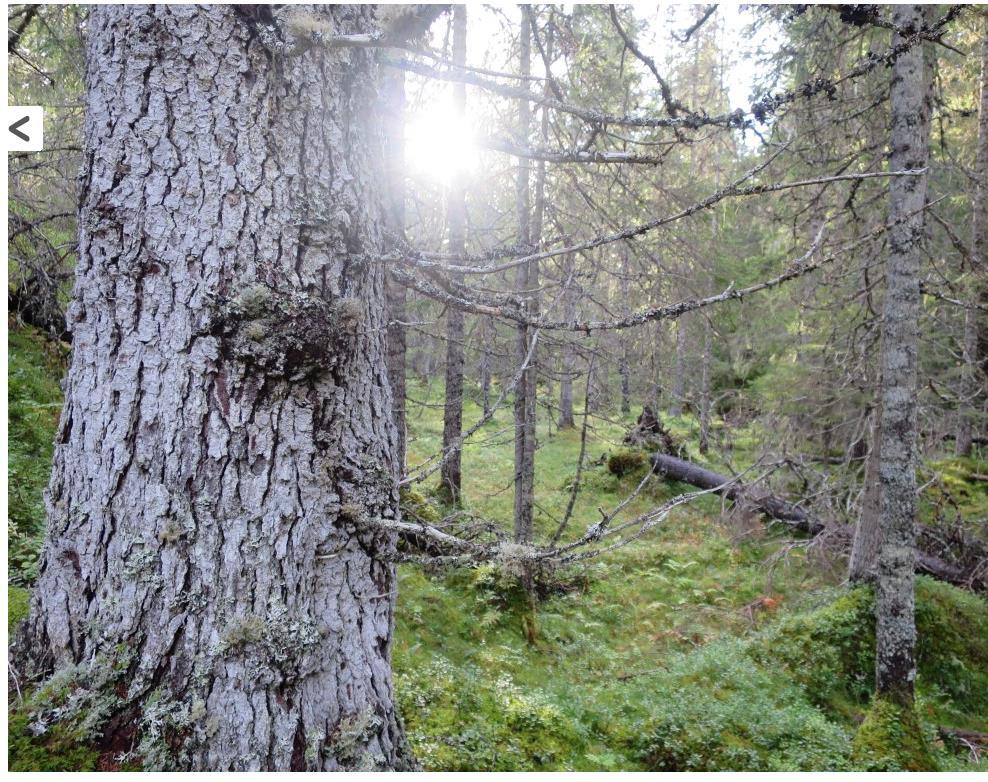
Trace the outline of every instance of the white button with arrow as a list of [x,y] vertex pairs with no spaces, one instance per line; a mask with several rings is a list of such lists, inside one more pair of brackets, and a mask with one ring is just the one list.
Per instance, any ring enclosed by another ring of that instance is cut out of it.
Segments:
[[7,130],[5,137],[7,151],[40,151],[43,147],[43,106],[8,106],[6,110],[5,119]]

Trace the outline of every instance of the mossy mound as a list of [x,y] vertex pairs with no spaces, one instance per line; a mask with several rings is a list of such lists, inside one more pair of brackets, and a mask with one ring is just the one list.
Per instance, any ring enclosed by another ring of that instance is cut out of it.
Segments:
[[586,741],[585,730],[573,717],[539,690],[520,687],[505,673],[493,683],[478,671],[452,666],[445,658],[438,658],[423,669],[411,670],[397,674],[396,688],[404,718],[418,727],[410,736],[416,758],[430,771],[517,771],[567,768],[578,756]]
[[[812,701],[832,713],[847,716],[857,713],[870,700],[874,678],[874,596],[871,587],[858,587],[842,595],[828,605],[808,613],[788,617],[759,635],[750,646],[750,653],[760,664],[781,666],[803,687]],[[948,701],[952,711],[978,714],[988,702],[988,609],[988,601],[971,593],[927,577],[916,579],[916,600],[918,688]]]
[[869,771],[937,771],[938,767],[930,750],[915,708],[905,707],[881,698],[875,698],[854,738],[852,753],[852,760],[857,768]]
[[639,450],[631,449],[620,449],[611,454],[608,459],[607,466],[608,471],[613,475],[620,478],[630,474],[638,472],[644,469],[646,465],[646,457],[645,453]]
[[632,732],[630,742],[647,769],[658,771],[767,771],[840,770],[849,768],[850,735],[810,703],[800,688],[771,670],[752,663],[742,641],[715,642],[673,661],[668,671],[657,676],[653,683],[654,701],[650,716]]

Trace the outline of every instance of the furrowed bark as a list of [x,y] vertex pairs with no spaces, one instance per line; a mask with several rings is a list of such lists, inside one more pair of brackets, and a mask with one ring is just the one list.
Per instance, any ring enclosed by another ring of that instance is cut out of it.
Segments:
[[[68,316],[74,347],[48,494],[48,532],[31,609],[15,650],[21,669],[41,676],[59,670],[105,711],[104,745],[135,752],[146,767],[219,771],[409,767],[411,762],[395,707],[390,664],[395,587],[394,534],[366,522],[372,518],[398,520],[396,436],[386,362],[387,305],[383,268],[368,261],[384,248],[383,145],[376,67],[371,50],[316,48],[290,59],[268,50],[234,6],[94,6],[88,21],[87,109],[75,292]],[[322,6],[311,12],[342,35],[374,31],[370,6]]]
[[[462,476],[460,439],[462,434],[462,423],[464,380],[464,312],[459,307],[447,308],[447,350],[445,380],[443,451],[452,453],[444,463],[440,475],[440,490],[448,502],[455,504],[460,503]],[[463,256],[466,251],[466,225],[465,184],[462,172],[455,172],[450,188],[448,205],[449,249],[452,256]],[[467,6],[455,5],[453,12],[453,64],[462,67],[466,61]],[[455,113],[462,117],[465,111],[465,83],[454,83],[453,104]],[[450,276],[455,283],[462,283],[463,276],[453,272]]]
[[[926,196],[926,174],[918,177],[893,178],[889,184],[890,228],[882,334],[881,369],[882,387],[881,460],[879,471],[879,497],[882,541],[879,548],[876,611],[876,689],[879,696],[910,707],[914,699],[916,633],[914,611],[915,532],[916,512],[918,327],[921,308],[919,281],[925,230],[922,209]],[[930,79],[922,45],[905,51],[893,64],[891,80],[891,168],[925,169],[929,159]],[[925,21],[922,5],[894,6],[893,20],[902,30],[919,30]]]

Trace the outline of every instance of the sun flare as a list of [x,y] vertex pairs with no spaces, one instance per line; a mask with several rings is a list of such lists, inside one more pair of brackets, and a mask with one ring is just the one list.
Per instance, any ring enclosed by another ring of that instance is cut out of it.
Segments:
[[445,184],[452,182],[455,177],[468,174],[475,170],[478,160],[478,148],[475,134],[465,117],[459,115],[450,103],[440,103],[411,114],[407,122],[405,135],[406,149],[406,162],[412,171],[429,176]]

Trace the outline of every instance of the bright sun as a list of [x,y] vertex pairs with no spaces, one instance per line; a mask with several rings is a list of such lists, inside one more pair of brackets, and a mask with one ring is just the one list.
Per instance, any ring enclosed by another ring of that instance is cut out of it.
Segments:
[[406,147],[406,162],[413,171],[425,174],[448,185],[458,175],[469,174],[476,168],[478,150],[474,133],[464,118],[460,117],[449,102],[435,104],[430,108],[408,116],[405,133]]

